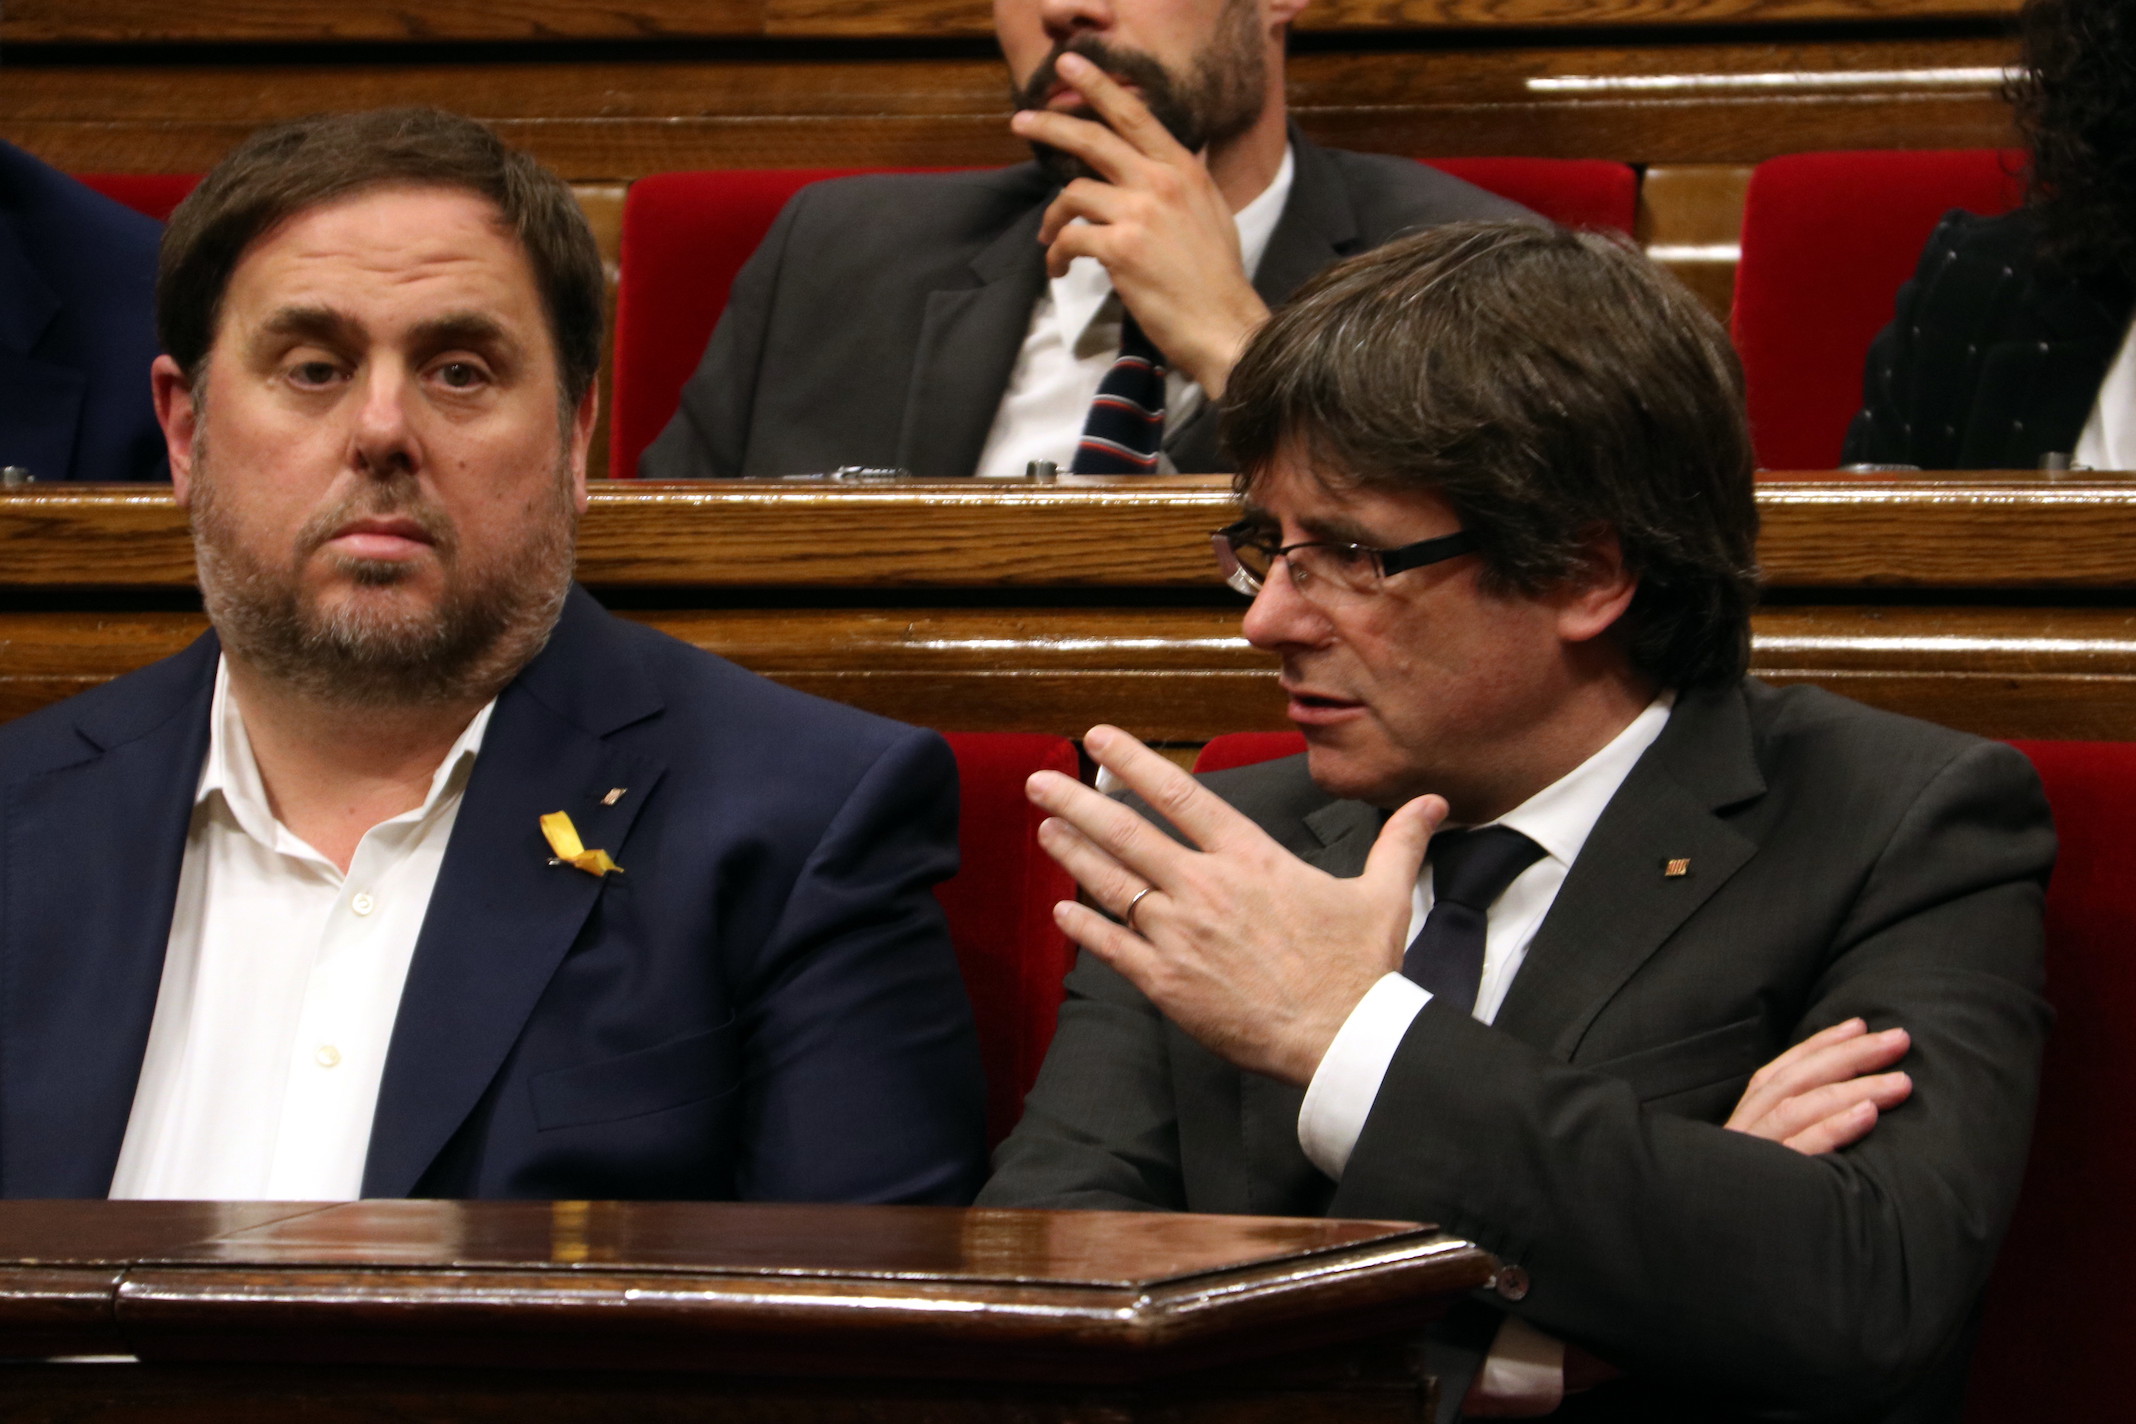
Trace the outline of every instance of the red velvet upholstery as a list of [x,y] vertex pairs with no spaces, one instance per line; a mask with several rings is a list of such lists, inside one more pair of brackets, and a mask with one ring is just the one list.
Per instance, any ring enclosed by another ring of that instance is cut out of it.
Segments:
[[776,169],[685,172],[650,175],[632,184],[626,196],[620,239],[620,272],[613,357],[610,472],[614,478],[635,478],[638,458],[676,412],[682,387],[699,363],[739,269],[758,246],[788,198],[807,183],[860,171],[853,169]]
[[1036,845],[1035,829],[1042,816],[1025,800],[1024,782],[1039,769],[1078,775],[1078,758],[1072,743],[1057,736],[1003,733],[945,733],[957,760],[961,785],[960,872],[938,888],[976,1020],[988,1083],[988,1143],[998,1143],[1015,1124],[1053,1034],[1074,949],[1052,920],[1051,905],[1076,894],[1072,879]]
[[2047,1049],[2042,1094],[2023,1197],[1989,1290],[1965,1413],[1970,1424],[2019,1419],[2112,1419],[2128,1407],[2127,1355],[2136,1332],[2136,1309],[2126,1275],[2136,1268],[2136,977],[2136,743],[2019,742],[2043,777],[2061,846],[2047,901],[2047,993],[2058,1015]]
[[1760,163],[1748,188],[1735,293],[1734,337],[1745,368],[1750,413],[1759,464],[1768,470],[1829,469],[1838,464],[1848,424],[1860,406],[1864,360],[1873,338],[1892,318],[1897,291],[1915,269],[1921,250],[1942,214],[1955,207],[1990,215],[2008,210],[2022,199],[2021,152],[1986,149],[1908,152],[1863,151],[1795,154]]
[[1277,732],[1251,732],[1224,734],[1210,740],[1197,756],[1193,768],[1196,773],[1213,772],[1299,754],[1307,748],[1303,735],[1294,731]]
[[1525,206],[1561,224],[1571,227],[1609,229],[1631,234],[1636,222],[1638,175],[1628,164],[1606,160],[1526,158],[1427,159],[1431,166]]
[[[635,477],[638,457],[674,415],[683,385],[697,366],[740,267],[759,244],[786,200],[807,183],[860,169],[706,171],[652,175],[631,185],[624,207],[614,356],[610,472],[617,477]],[[1627,165],[1597,160],[1449,159],[1434,165],[1568,224],[1632,229],[1636,203],[1637,177]]]
[[167,221],[171,213],[201,180],[199,174],[161,174],[85,173],[74,175],[78,181],[107,197],[158,221]]

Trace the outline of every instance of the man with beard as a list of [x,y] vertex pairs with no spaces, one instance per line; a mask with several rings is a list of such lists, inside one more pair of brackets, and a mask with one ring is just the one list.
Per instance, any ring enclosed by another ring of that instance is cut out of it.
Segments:
[[0,729],[1,1192],[9,1196],[315,1200],[398,1195],[959,1201],[971,1193],[982,1155],[981,1081],[970,1015],[931,885],[954,870],[955,770],[939,737],[781,689],[688,646],[610,617],[570,581],[595,405],[602,284],[594,241],[564,184],[472,122],[430,110],[310,119],[254,135],[175,214],[161,254],[155,396],[213,630],[181,655]]
[[723,317],[672,421],[639,462],[645,478],[773,476],[859,465],[902,469],[923,477],[1019,477],[1032,459],[1082,473],[1206,472],[1222,468],[1213,407],[1241,345],[1274,306],[1319,269],[1401,232],[1461,218],[1522,215],[1519,207],[1407,159],[1322,150],[1286,122],[1284,39],[1304,0],[995,0],[996,30],[1014,83],[1014,131],[1034,144],[1039,161],[1001,170],[924,175],[871,175],[813,185],[795,197],[736,281]]

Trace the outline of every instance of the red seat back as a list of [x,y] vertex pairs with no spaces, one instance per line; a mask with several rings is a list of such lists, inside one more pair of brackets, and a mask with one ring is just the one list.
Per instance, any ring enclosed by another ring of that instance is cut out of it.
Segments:
[[1767,160],[1754,170],[1746,198],[1735,292],[1734,338],[1745,369],[1749,409],[1759,465],[1773,470],[1830,469],[1838,463],[1848,426],[1861,404],[1863,367],[1871,341],[1892,318],[1897,290],[1914,271],[1922,249],[1943,214],[1954,207],[1991,215],[2012,209],[2023,198],[2022,152],[1985,149],[1908,152],[1863,151],[1797,154]]
[[1605,160],[1525,158],[1426,159],[1430,166],[1515,202],[1568,227],[1610,229],[1632,235],[1636,223],[1638,176],[1628,164]]
[[769,169],[665,173],[633,182],[626,195],[619,250],[620,273],[613,349],[610,472],[614,478],[636,477],[638,458],[674,415],[683,386],[698,365],[739,270],[761,242],[786,202],[805,184],[864,170],[850,169]]
[[1052,905],[1077,893],[1072,879],[1036,845],[1035,832],[1042,815],[1025,798],[1024,781],[1039,769],[1078,775],[1075,746],[1058,736],[1003,733],[945,733],[957,760],[960,780],[960,871],[937,888],[976,1019],[988,1087],[988,1143],[998,1143],[1014,1125],[1052,1037],[1074,948],[1052,920]]
[[181,174],[83,173],[74,175],[78,181],[105,196],[160,222],[166,222],[174,209],[199,183],[201,174]]
[[1294,731],[1277,732],[1252,732],[1224,734],[1214,738],[1205,745],[1197,756],[1193,768],[1196,773],[1214,772],[1299,754],[1307,750],[1303,735]]
[[2039,770],[2054,814],[2060,849],[2047,900],[2047,993],[2056,1010],[2023,1196],[1988,1292],[1967,1402],[1967,1421],[2116,1418],[2126,1406],[2125,1358],[2136,1318],[2122,1268],[2136,1269],[2136,1109],[2136,876],[2136,743],[2035,742],[2018,744]]

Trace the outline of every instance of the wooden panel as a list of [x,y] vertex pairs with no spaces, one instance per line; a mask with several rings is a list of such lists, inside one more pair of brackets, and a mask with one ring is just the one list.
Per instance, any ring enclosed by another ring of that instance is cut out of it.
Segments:
[[[908,722],[950,730],[1047,732],[1076,738],[1099,721],[1126,726],[1155,741],[1194,744],[1226,731],[1286,728],[1273,660],[1239,637],[1239,608],[1175,609],[1002,607],[978,609],[685,609],[631,612],[627,615],[794,687]],[[1754,668],[1775,681],[1811,681],[1876,705],[1988,736],[2136,740],[2136,609],[1779,606],[1764,609],[1755,620]],[[0,722],[71,695],[181,649],[206,626],[199,613],[107,614],[0,611]]]
[[[597,490],[580,535],[579,575],[588,585],[611,589],[882,588],[1194,588],[1222,598],[1207,537],[1236,507],[1224,476],[1087,479],[1046,486],[911,482],[879,487],[809,487],[775,481],[607,482]],[[2136,589],[2136,482],[2101,477],[2060,482],[2029,472],[1892,480],[1813,475],[1768,477],[1757,490],[1765,527],[1758,551],[1772,588]],[[32,486],[0,494],[0,588],[186,589],[191,583],[191,547],[182,516],[163,487]]]
[[188,0],[183,5],[157,0],[10,0],[0,13],[0,43],[285,42],[408,41],[414,42],[583,39],[652,39],[700,36],[740,36],[763,32],[763,0],[616,0],[603,4],[583,4],[576,0],[487,0],[473,5],[425,6],[398,0],[279,0]]
[[[757,34],[851,38],[981,36],[992,33],[989,0],[622,0],[595,6],[568,0],[493,0],[481,5],[425,9],[395,0],[340,0],[334,4],[208,0],[176,6],[157,0],[10,0],[0,18],[0,43],[453,41],[720,38]],[[1821,21],[1913,21],[2014,15],[2019,0],[1317,0],[1300,19],[1300,29],[1327,31],[1727,24]]]
[[[1125,1213],[1048,1212],[787,1204],[377,1201],[337,1205],[255,1204],[219,1223],[205,1203],[11,1202],[0,1208],[0,1235],[19,1243],[0,1265],[0,1355],[21,1355],[13,1328],[43,1339],[54,1311],[82,1311],[91,1269],[120,1268],[105,1303],[110,1343],[149,1361],[348,1362],[991,1380],[1129,1382],[1414,1328],[1493,1275],[1497,1263],[1475,1246],[1413,1223]],[[160,1240],[139,1244],[147,1219],[169,1227]],[[127,1237],[137,1242],[119,1263],[108,1259]]]
[[[12,64],[0,93],[0,135],[71,171],[201,172],[258,124],[316,111],[323,91],[345,108],[428,102],[474,114],[575,181],[627,180],[650,172],[716,167],[1003,164],[1028,153],[1007,131],[1007,90],[998,61],[983,59],[780,59],[696,62],[236,64],[160,67]],[[1436,48],[1407,52],[1297,54],[1290,63],[1290,104],[1310,134],[1340,146],[1421,156],[1524,154],[1666,163],[1749,163],[1778,152],[1837,147],[1994,146],[2011,137],[1996,86],[2012,45],[1996,38],[1649,47]]]
[[1638,237],[1649,256],[1683,282],[1720,321],[1731,320],[1735,274],[1740,257],[1740,237],[1745,198],[1752,167],[1744,165],[1654,165],[1645,170],[1640,187]]

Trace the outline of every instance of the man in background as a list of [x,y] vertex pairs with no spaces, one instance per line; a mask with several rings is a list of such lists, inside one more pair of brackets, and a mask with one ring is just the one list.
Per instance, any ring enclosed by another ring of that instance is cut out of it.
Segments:
[[1014,91],[1013,130],[1036,147],[1039,161],[997,171],[853,177],[806,188],[790,203],[736,282],[725,313],[675,418],[640,461],[645,478],[786,475],[856,465],[903,469],[921,477],[1020,477],[1031,459],[1086,473],[1208,472],[1222,467],[1214,409],[1241,345],[1274,306],[1319,269],[1401,232],[1453,219],[1521,215],[1519,207],[1410,160],[1321,149],[1286,121],[1284,87],[1285,36],[1305,0],[996,0],[996,28]]
[[8,1196],[324,1200],[372,1196],[965,1201],[982,1164],[982,1083],[969,1010],[932,886],[955,870],[955,766],[937,736],[794,693],[604,611],[571,582],[602,328],[600,259],[563,182],[471,121],[425,109],[309,119],[254,134],[175,213],[162,252],[154,389],[213,631],[178,656],[0,728],[1,1192]]

